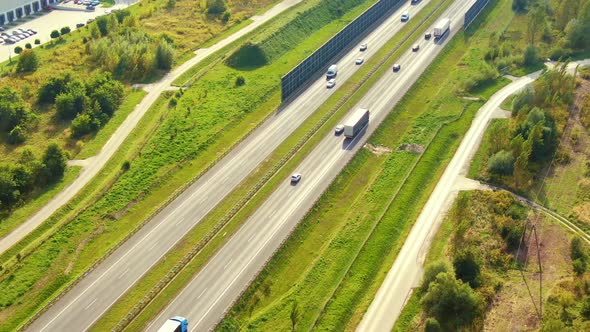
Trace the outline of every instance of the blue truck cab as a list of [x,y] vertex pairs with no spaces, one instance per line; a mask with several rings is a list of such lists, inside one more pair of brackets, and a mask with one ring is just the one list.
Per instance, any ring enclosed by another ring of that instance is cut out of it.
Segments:
[[188,332],[188,322],[186,318],[178,316],[169,319],[159,328],[158,332]]

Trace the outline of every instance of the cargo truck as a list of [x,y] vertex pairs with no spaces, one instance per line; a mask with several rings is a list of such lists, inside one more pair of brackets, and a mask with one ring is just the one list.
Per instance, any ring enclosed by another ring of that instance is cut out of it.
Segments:
[[348,138],[353,138],[368,124],[369,120],[369,115],[370,113],[368,109],[362,108],[355,111],[348,119],[344,125],[344,136]]
[[333,64],[334,65],[331,65],[326,73],[326,77],[327,79],[331,79],[335,77],[336,77],[337,73],[337,65]]
[[158,330],[158,332],[188,332],[188,322],[186,318],[178,316],[168,319]]
[[435,40],[439,39],[449,30],[450,26],[450,18],[444,18],[440,20],[439,20],[435,26],[434,29],[434,36]]

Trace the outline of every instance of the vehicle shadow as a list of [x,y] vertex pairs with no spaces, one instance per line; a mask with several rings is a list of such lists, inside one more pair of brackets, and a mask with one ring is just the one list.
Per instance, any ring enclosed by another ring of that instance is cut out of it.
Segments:
[[368,126],[366,126],[361,130],[352,138],[345,138],[342,143],[342,149],[345,150],[350,150],[355,149],[356,145],[360,143],[360,138],[366,133]]

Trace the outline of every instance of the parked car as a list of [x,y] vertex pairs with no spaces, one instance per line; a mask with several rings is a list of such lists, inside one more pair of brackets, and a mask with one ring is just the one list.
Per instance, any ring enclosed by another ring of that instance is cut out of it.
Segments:
[[93,1],[89,4],[93,6],[97,6],[101,3],[98,1]]
[[78,23],[77,25],[76,23],[76,28],[80,28],[85,26],[85,24],[83,23]]
[[418,51],[420,47],[419,44],[415,44],[412,46],[412,50],[413,52],[417,52]]
[[294,173],[291,177],[291,183],[298,183],[301,179],[302,175],[299,173]]
[[0,31],[5,31],[5,28],[1,26],[0,27]]
[[86,8],[86,10],[94,11],[95,9],[95,7],[91,5],[88,5]]
[[327,84],[327,88],[333,88],[335,85],[336,84],[336,80],[332,78],[333,79],[328,80]]
[[396,63],[396,64],[393,65],[393,72],[397,72],[401,69],[401,65]]
[[51,11],[54,9],[50,6],[45,6],[44,5],[43,10],[47,11]]
[[356,65],[360,65],[364,62],[364,58],[360,57],[356,59],[355,62]]
[[368,46],[365,42],[364,44],[361,44],[360,47],[360,51],[364,51],[367,50]]
[[26,30],[31,34],[37,34],[37,31],[30,29]]
[[343,133],[344,129],[344,125],[342,124],[340,124],[335,127],[335,135],[339,135]]

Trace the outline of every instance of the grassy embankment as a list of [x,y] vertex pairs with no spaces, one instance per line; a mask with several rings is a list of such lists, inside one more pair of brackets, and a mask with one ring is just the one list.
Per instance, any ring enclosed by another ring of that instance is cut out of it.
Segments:
[[[139,329],[151,319],[191,278],[236,229],[270,194],[276,186],[294,168],[325,134],[332,131],[333,126],[339,121],[339,117],[355,103],[377,79],[382,74],[388,70],[397,56],[393,56],[388,63],[361,88],[359,93],[355,94],[301,149],[254,197],[231,221],[223,230],[223,236],[215,237],[207,246],[174,280],[139,317],[129,328],[133,329]],[[371,59],[350,79],[315,113],[266,160],[258,169],[256,173],[250,176],[222,203],[201,222],[203,223],[218,222],[232,206],[244,196],[259,180],[259,174],[263,174],[272,168],[319,120],[345,97],[352,92],[354,88],[377,62],[389,53],[391,48],[397,48],[406,35],[402,32],[394,37],[376,56]],[[121,311],[129,308],[140,300],[166,272],[192,248],[192,243],[196,243],[203,235],[203,231],[197,228],[189,234],[187,238],[173,249],[165,261],[147,274],[140,283],[115,305],[95,327],[96,331],[109,326],[117,322],[113,320],[109,323],[109,319],[114,319],[121,316]],[[431,13],[435,6],[442,10],[449,4],[439,7],[440,1],[435,1],[428,9],[416,16],[414,20],[408,24],[408,28],[414,29],[427,13]],[[396,54],[410,47],[412,39],[421,35],[421,30],[400,47]],[[431,19],[427,24],[433,23]]]
[[[189,90],[177,99],[178,107],[172,107],[167,117],[159,119],[163,122],[150,140],[135,159],[119,159],[119,164],[113,166],[116,170],[123,160],[131,160],[131,169],[120,176],[116,183],[105,187],[111,190],[81,214],[62,227],[53,222],[48,223],[42,230],[54,227],[59,230],[50,240],[40,244],[36,243],[31,245],[34,251],[21,255],[23,244],[3,256],[3,262],[13,261],[17,253],[21,260],[10,272],[11,277],[6,273],[0,287],[12,289],[11,293],[5,293],[4,304],[18,303],[18,298],[32,293],[37,294],[36,298],[28,297],[28,301],[17,310],[12,306],[10,312],[4,310],[5,315],[18,318],[7,320],[7,328],[21,320],[50,295],[80,275],[94,261],[120,239],[160,204],[160,197],[166,197],[214,160],[220,147],[226,148],[241,137],[246,129],[254,127],[278,101],[277,85],[267,82],[277,77],[262,76],[264,72],[275,72],[281,68],[290,68],[305,56],[304,50],[316,47],[355,16],[350,13],[336,24],[329,26],[309,40],[298,44],[294,51],[284,57],[289,61],[276,61],[274,65],[280,67],[267,67],[257,71],[244,72],[246,86],[231,88],[233,81],[228,82],[227,74],[233,69],[220,65],[196,84],[194,90]],[[182,107],[183,103],[199,106],[199,112],[189,112],[187,108]],[[247,100],[230,97],[221,97],[216,93],[237,94]],[[32,269],[41,263],[51,266],[50,270]],[[169,105],[162,103],[154,109],[168,109]],[[274,96],[268,97],[273,92],[268,90],[268,86],[274,86]],[[239,112],[233,113],[218,114],[219,110]],[[202,92],[209,88],[213,88],[206,97]],[[195,159],[200,153],[202,158],[195,165]],[[265,78],[269,80],[262,84],[255,84]],[[258,112],[251,112],[258,102]],[[190,130],[198,126],[200,131]],[[357,13],[364,8],[358,6]],[[219,74],[225,70],[224,76]]]
[[[297,324],[303,328],[352,329],[359,321],[403,242],[404,237],[433,187],[469,124],[474,111],[482,104],[463,100],[454,93],[463,87],[462,80],[469,78],[482,64],[482,49],[471,45],[479,45],[484,30],[473,38],[467,39],[458,36],[436,63],[391,114],[389,119],[371,139],[372,144],[386,146],[396,151],[386,157],[373,155],[365,150],[355,158],[367,158],[365,162],[353,161],[336,181],[250,288],[222,324],[225,329],[237,324],[243,328],[263,329],[269,326],[287,328],[291,323],[289,317],[293,302],[297,302],[302,315]],[[431,142],[421,158],[417,155],[395,149],[402,143],[416,143],[422,146]],[[483,86],[472,95],[481,94],[487,98],[507,81],[499,79]],[[438,124],[448,122],[464,109],[465,113],[461,119],[446,126],[437,134]],[[495,25],[495,21],[487,20],[486,25]],[[439,91],[434,97],[431,91]],[[441,91],[440,85],[448,88]]]

